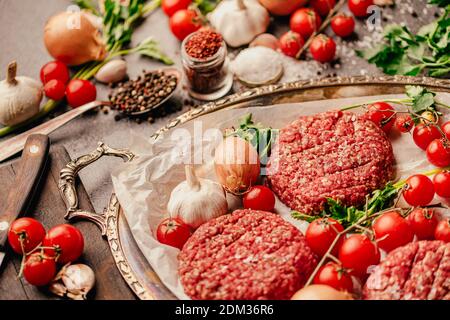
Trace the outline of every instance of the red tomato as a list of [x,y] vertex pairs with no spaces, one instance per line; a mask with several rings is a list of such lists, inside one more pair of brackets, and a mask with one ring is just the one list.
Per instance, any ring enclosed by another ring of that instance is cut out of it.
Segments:
[[328,15],[329,12],[334,8],[336,4],[336,0],[311,0],[310,3],[311,7],[315,9],[318,13],[319,15],[324,17]]
[[67,224],[61,224],[50,229],[47,234],[43,241],[43,247],[51,247],[54,249],[46,249],[45,252],[49,257],[55,257],[57,262],[64,264],[69,262],[73,262],[78,259],[81,255],[83,251],[84,247],[84,239],[82,233],[75,227],[71,225]]
[[414,233],[413,230],[406,219],[403,218],[398,212],[394,211],[390,211],[385,213],[376,219],[373,224],[373,228],[375,235],[376,240],[379,247],[387,252],[389,252],[396,248],[404,245],[412,241],[414,237]]
[[262,186],[254,186],[250,188],[248,192],[244,195],[243,200],[243,204],[244,208],[249,209],[266,211],[270,212],[274,210],[275,202],[275,197],[273,193],[270,188],[260,185]]
[[178,11],[183,9],[187,9],[192,2],[192,0],[162,0],[161,5],[162,8],[166,15],[170,17],[171,16]]
[[[306,240],[311,249],[320,257],[324,256],[335,239],[338,233],[344,230],[343,226],[337,221],[331,218],[320,218],[310,223],[307,229],[305,234]],[[332,253],[333,255],[337,255],[340,247],[343,241],[342,235],[341,237],[333,248]]]
[[414,127],[414,123],[410,115],[408,114],[403,114],[398,116],[395,122],[395,125],[398,131],[402,133],[406,133],[411,131],[410,130]]
[[292,57],[296,57],[297,54],[303,46],[304,45],[304,41],[300,34],[296,32],[290,31],[287,32],[281,36],[280,41],[280,47],[283,53],[288,56]]
[[384,132],[387,133],[391,130],[396,120],[395,110],[390,104],[383,102],[378,102],[367,106],[368,110],[365,115],[365,118],[370,120],[383,129]]
[[435,175],[433,179],[433,182],[436,194],[441,197],[446,198],[450,198],[450,172],[448,171],[444,171]]
[[355,16],[360,17],[366,17],[368,14],[368,7],[374,4],[373,0],[349,0],[348,2],[348,6],[350,10]]
[[441,134],[437,128],[433,125],[429,125],[419,124],[414,128],[413,133],[413,139],[417,146],[424,150],[426,150],[428,146],[433,140],[442,138]]
[[444,123],[441,128],[445,135],[446,135],[447,139],[450,139],[450,121],[449,121],[445,123]]
[[8,240],[11,247],[16,253],[21,254],[27,253],[31,251],[37,247],[41,243],[45,236],[45,230],[41,223],[33,218],[20,218],[14,221],[11,225],[8,234]]
[[312,34],[320,28],[321,22],[321,18],[315,10],[308,8],[302,8],[295,11],[292,15],[290,19],[290,29],[293,31],[298,33],[305,39],[309,38]]
[[354,32],[355,26],[355,22],[353,17],[345,15],[346,14],[337,14],[331,21],[331,25],[332,29],[336,35],[337,35],[344,38],[349,36]]
[[427,157],[430,163],[438,167],[446,167],[450,165],[450,147],[449,142],[443,139],[434,139],[428,146],[426,151]]
[[313,283],[316,284],[322,284],[330,286],[340,291],[345,291],[351,293],[353,292],[353,282],[350,274],[343,267],[338,264],[334,262],[329,262],[321,267],[314,278]]
[[199,17],[197,15],[196,11],[189,9],[184,9],[176,12],[170,18],[169,22],[170,28],[173,34],[181,41],[190,34],[200,29],[201,25]]
[[66,88],[66,97],[69,104],[72,108],[75,108],[95,100],[97,95],[96,88],[91,82],[87,80],[78,79],[74,79],[69,82]]
[[421,174],[417,174],[412,176],[407,179],[403,195],[406,202],[412,206],[425,206],[429,204],[433,200],[435,192],[433,182],[426,176]]
[[29,284],[36,286],[42,286],[46,285],[52,281],[55,276],[56,272],[56,264],[54,259],[45,255],[46,254],[40,253],[34,253],[28,257],[26,261],[24,266],[23,273],[24,277]]
[[51,61],[46,64],[41,68],[40,73],[40,78],[43,84],[47,83],[49,81],[54,79],[62,81],[65,85],[68,82],[70,77],[68,68],[65,64],[59,61]]
[[446,218],[448,219],[441,220],[438,224],[435,230],[434,236],[436,240],[440,240],[446,242],[450,242],[450,219]]
[[320,34],[313,39],[310,45],[310,51],[314,59],[322,63],[330,62],[334,58],[336,51],[336,45],[334,40],[322,34]]
[[350,271],[354,275],[364,279],[368,272],[368,267],[379,264],[380,258],[380,253],[376,244],[369,239],[366,235],[360,234],[352,234],[344,241],[339,251],[339,259],[344,267]]
[[63,99],[65,95],[65,89],[66,89],[65,85],[61,80],[53,79],[49,81],[44,85],[44,91],[46,96],[49,98],[57,101]]
[[438,223],[438,220],[433,209],[421,208],[417,208],[411,212],[407,219],[413,230],[415,234],[419,240],[432,240],[434,236],[434,232],[436,227]]
[[191,235],[191,228],[180,219],[176,218],[167,218],[160,223],[157,229],[157,240],[161,243],[177,248],[181,250],[188,239]]

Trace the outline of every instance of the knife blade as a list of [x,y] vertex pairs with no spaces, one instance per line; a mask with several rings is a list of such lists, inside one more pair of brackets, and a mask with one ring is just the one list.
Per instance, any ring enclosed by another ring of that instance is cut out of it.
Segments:
[[20,162],[18,167],[18,171],[15,177],[11,188],[6,199],[4,207],[0,212],[0,267],[5,257],[5,247],[7,240],[8,231],[11,224],[16,218],[26,210],[28,206],[37,185],[44,170],[49,150],[50,142],[48,136],[40,134],[34,134],[29,136],[26,141]]
[[1,162],[19,152],[23,149],[26,140],[29,135],[34,134],[42,134],[47,135],[68,122],[86,112],[92,109],[101,105],[109,105],[110,103],[106,101],[93,101],[65,113],[27,131],[16,136],[6,140],[0,143],[0,162]]

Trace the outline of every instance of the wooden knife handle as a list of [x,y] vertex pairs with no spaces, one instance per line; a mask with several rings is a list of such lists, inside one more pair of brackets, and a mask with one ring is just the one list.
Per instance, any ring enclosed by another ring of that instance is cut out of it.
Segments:
[[2,210],[0,212],[0,248],[5,244],[10,224],[27,209],[28,204],[42,172],[44,168],[49,150],[50,142],[48,136],[40,134],[34,134],[29,136],[26,141],[20,162],[19,168]]

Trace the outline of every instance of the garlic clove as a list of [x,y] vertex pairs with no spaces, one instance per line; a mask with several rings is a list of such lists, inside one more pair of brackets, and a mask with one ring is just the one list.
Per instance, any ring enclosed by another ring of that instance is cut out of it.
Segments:
[[95,284],[95,275],[93,271],[89,266],[82,264],[73,264],[75,265],[66,264],[60,271],[50,285],[48,290],[57,295],[63,297],[67,297],[74,300],[85,300],[88,293],[91,291]]
[[100,82],[107,83],[114,83],[122,80],[126,77],[127,71],[127,63],[123,60],[118,59],[110,61],[100,68],[95,76],[95,79]]

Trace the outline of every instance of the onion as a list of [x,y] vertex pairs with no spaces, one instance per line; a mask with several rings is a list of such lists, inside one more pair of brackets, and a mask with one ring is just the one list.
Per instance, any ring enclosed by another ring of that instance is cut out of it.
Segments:
[[220,145],[216,148],[214,161],[216,174],[220,182],[227,191],[234,193],[245,192],[250,187],[256,183],[260,173],[260,163],[258,154],[254,147],[250,143],[243,139],[238,137],[228,137],[222,141]]
[[47,22],[44,31],[44,43],[49,53],[57,60],[69,65],[79,65],[91,61],[96,60],[100,61],[104,59],[106,54],[106,47],[102,40],[100,32],[94,25],[90,17],[83,12],[62,12],[51,17]]
[[251,47],[258,46],[262,46],[275,50],[279,49],[280,45],[279,44],[279,40],[273,35],[268,33],[264,33],[259,35],[251,42],[249,46]]
[[306,0],[259,0],[259,1],[271,14],[278,15],[288,15],[292,13],[298,8],[305,5],[308,1]]
[[330,286],[319,284],[314,284],[303,288],[298,291],[292,296],[291,300],[353,300],[352,296],[349,293],[336,290]]

